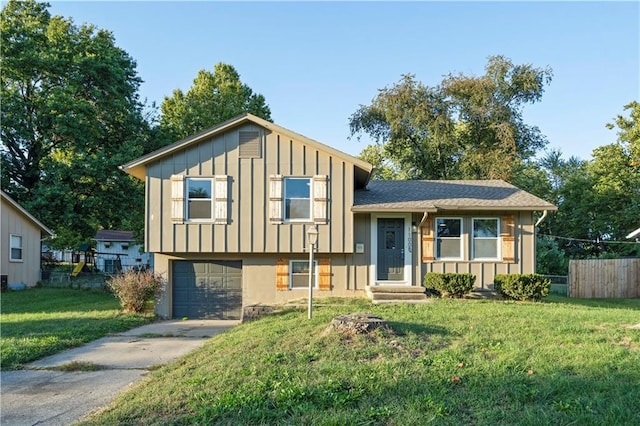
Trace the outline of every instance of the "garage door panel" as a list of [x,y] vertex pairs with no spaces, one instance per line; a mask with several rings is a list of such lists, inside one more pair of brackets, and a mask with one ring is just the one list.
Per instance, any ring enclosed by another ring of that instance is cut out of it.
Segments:
[[179,318],[185,317],[193,318],[240,319],[242,310],[242,261],[173,261],[173,316]]

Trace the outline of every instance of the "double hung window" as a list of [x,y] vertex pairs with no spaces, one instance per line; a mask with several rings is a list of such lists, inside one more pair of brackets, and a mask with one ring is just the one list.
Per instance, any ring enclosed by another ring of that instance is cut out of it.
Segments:
[[436,218],[436,259],[462,259],[462,220],[459,218]]
[[284,178],[284,192],[285,212],[284,219],[291,221],[309,221],[311,218],[311,178]]
[[[291,289],[304,289],[308,288],[309,284],[309,260],[292,260],[290,263],[290,276],[289,280]],[[314,260],[314,270],[315,274],[314,281],[314,287],[318,287],[318,270],[317,261]]]
[[18,235],[10,235],[10,261],[23,261],[23,243],[22,236]]
[[474,218],[472,221],[473,234],[472,235],[472,255],[474,259],[498,259],[499,222],[497,218]]
[[187,218],[193,220],[209,220],[213,218],[212,179],[204,178],[187,178]]

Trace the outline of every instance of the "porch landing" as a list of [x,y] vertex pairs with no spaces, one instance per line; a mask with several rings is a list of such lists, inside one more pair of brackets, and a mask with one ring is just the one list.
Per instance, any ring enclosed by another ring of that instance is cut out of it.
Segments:
[[426,297],[425,288],[420,286],[380,285],[376,286],[366,286],[366,295],[371,299],[373,304],[390,303],[407,303],[412,304],[429,303],[429,299]]

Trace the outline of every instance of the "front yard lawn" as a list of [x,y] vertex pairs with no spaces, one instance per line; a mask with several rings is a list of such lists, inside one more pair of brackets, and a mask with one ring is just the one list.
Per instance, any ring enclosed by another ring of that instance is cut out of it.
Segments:
[[[640,424],[640,330],[630,327],[640,322],[640,299],[617,301],[585,301],[552,296],[539,303],[474,300],[437,300],[427,305],[371,305],[367,300],[330,300],[316,302],[313,320],[307,320],[305,310],[283,311],[237,327],[210,340],[203,348],[159,369],[115,400],[108,408],[89,420],[87,424],[201,424],[418,425],[577,424],[581,425]],[[389,322],[395,333],[347,336],[324,331],[334,316],[352,312],[373,312]]]
[[143,315],[123,314],[116,298],[112,295],[99,290],[85,290],[54,288],[34,288],[21,291],[13,291],[1,294],[0,339],[1,366],[3,370],[20,368],[23,364],[113,333],[122,331],[151,322],[154,318],[153,314]]

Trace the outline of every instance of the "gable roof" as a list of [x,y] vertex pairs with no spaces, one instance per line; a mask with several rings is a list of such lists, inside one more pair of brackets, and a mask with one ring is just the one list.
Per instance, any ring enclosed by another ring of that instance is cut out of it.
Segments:
[[417,211],[434,212],[450,210],[557,210],[556,206],[510,184],[501,180],[450,180],[434,181],[420,180],[404,181],[394,180],[386,181],[379,180],[369,182],[366,189],[355,191],[353,212],[413,212]]
[[135,241],[132,231],[108,230],[98,230],[93,240],[104,241]]
[[47,234],[52,237],[55,235],[54,232],[44,225],[33,216],[25,209],[21,206],[7,194],[3,191],[0,190],[1,198],[11,205],[21,213],[27,220],[31,222],[43,232]]
[[169,155],[190,145],[198,143],[217,134],[222,133],[234,127],[247,123],[253,123],[263,128],[277,132],[299,140],[305,144],[335,156],[355,165],[355,167],[361,172],[357,173],[356,179],[361,181],[363,187],[365,186],[373,169],[372,165],[364,161],[324,144],[263,119],[248,113],[243,114],[196,134],[171,144],[152,152],[119,167],[127,173],[142,180],[145,179],[147,165]]

